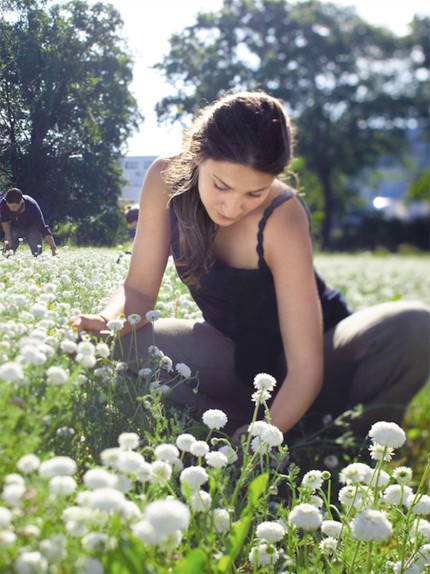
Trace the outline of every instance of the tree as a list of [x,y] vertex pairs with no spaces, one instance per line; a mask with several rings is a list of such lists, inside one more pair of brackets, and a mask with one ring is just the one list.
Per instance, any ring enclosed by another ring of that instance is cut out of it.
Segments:
[[116,205],[122,186],[122,173],[119,167],[122,147],[131,131],[140,119],[136,102],[129,90],[132,74],[132,61],[123,48],[121,39],[118,34],[122,24],[119,14],[111,5],[100,2],[90,6],[86,1],[76,0],[47,8],[48,2],[41,0],[7,1],[0,19],[0,178],[1,184],[16,185],[39,201],[52,222],[60,222],[70,218],[78,220]]
[[204,100],[212,100],[232,89],[263,89],[283,100],[297,128],[296,154],[304,158],[306,167],[318,177],[324,197],[324,218],[322,228],[322,247],[328,247],[334,218],[342,213],[347,202],[351,201],[353,190],[346,189],[346,179],[367,166],[373,165],[382,154],[397,151],[403,146],[404,118],[410,98],[404,93],[402,79],[407,63],[406,50],[398,45],[397,38],[387,30],[372,26],[357,16],[353,9],[315,0],[295,4],[280,0],[225,0],[219,13],[199,14],[195,24],[186,28],[183,33],[172,36],[170,53],[157,66],[176,89],[176,94],[164,98],[156,108],[160,120],[171,120],[179,104],[189,114]]

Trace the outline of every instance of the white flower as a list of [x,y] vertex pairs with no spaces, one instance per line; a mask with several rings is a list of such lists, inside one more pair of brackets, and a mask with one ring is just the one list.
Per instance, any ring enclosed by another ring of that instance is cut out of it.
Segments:
[[335,538],[334,538],[330,536],[320,541],[319,546],[322,555],[328,555],[333,554],[336,550],[338,542]]
[[41,554],[40,552],[36,551],[32,552],[28,551],[26,552],[22,552],[17,559],[14,566],[17,574],[43,574],[48,571],[48,564],[45,558]]
[[44,539],[40,542],[39,547],[41,552],[46,559],[50,562],[58,562],[66,558],[67,556],[66,548],[67,544],[67,538],[63,535],[54,535],[50,538]]
[[84,549],[91,553],[100,552],[104,552],[107,550],[109,542],[109,538],[106,533],[96,532],[91,532],[83,537],[81,541],[82,545]]
[[263,543],[252,548],[249,554],[249,560],[253,565],[257,564],[258,566],[273,565],[276,563],[279,558],[279,554],[275,546]]
[[93,355],[84,354],[80,353],[77,353],[75,359],[78,364],[85,368],[93,368],[96,363],[96,357]]
[[397,484],[393,485],[389,485],[385,490],[382,496],[383,501],[390,505],[397,506],[406,503],[406,500],[411,493],[412,495],[412,489],[406,485],[402,485]]
[[157,532],[155,528],[146,520],[143,520],[131,525],[131,529],[134,535],[143,542],[148,545],[162,544],[167,540],[167,536],[160,532]]
[[406,507],[411,509],[414,514],[423,515],[430,514],[430,496],[423,494],[418,495],[410,494],[406,500]]
[[40,528],[33,524],[25,524],[21,532],[25,536],[38,538],[40,536],[41,532]]
[[24,374],[21,364],[11,361],[3,363],[0,367],[0,379],[11,382],[16,382],[24,379]]
[[169,481],[172,475],[172,467],[167,462],[160,460],[155,460],[151,465],[151,475],[149,479],[151,482],[158,483],[164,483]]
[[96,558],[89,556],[85,558],[85,561],[82,567],[81,573],[84,574],[102,574],[104,573],[104,569],[102,563]]
[[82,340],[77,346],[77,353],[83,355],[94,356],[95,354],[96,349],[94,345],[89,341],[85,340]]
[[218,452],[222,453],[227,458],[228,464],[232,464],[238,460],[238,456],[236,452],[233,450],[231,446],[226,444],[219,448]]
[[46,363],[47,357],[38,347],[33,344],[26,344],[21,348],[20,352],[23,357],[30,363],[35,366],[37,366]]
[[266,521],[258,525],[256,529],[256,536],[258,539],[268,543],[275,543],[279,541],[284,537],[285,533],[285,529],[280,523],[276,522]]
[[[145,462],[141,467],[137,473],[135,475],[136,479],[142,482],[147,482],[152,480],[153,478],[153,472],[152,465],[149,463]],[[165,480],[162,481],[165,482]]]
[[125,317],[120,316],[115,319],[111,319],[111,320],[107,322],[107,326],[110,330],[115,332],[119,331],[123,328],[125,321]]
[[191,370],[186,364],[182,363],[177,363],[175,367],[177,372],[184,378],[186,379],[190,378],[192,374],[191,371]]
[[152,376],[152,369],[147,367],[145,368],[141,368],[138,372],[138,376],[144,378],[148,378]]
[[372,468],[367,465],[363,463],[358,462],[356,463],[351,463],[340,472],[339,479],[342,483],[346,484],[355,483],[353,484],[363,483],[368,484],[371,479],[373,472]]
[[65,369],[60,366],[51,366],[46,370],[47,378],[47,382],[57,385],[61,385],[65,384],[68,380],[69,376],[69,372]]
[[2,496],[6,504],[11,507],[20,507],[22,504],[22,499],[26,491],[25,485],[20,484],[8,484],[3,488]]
[[8,508],[1,506],[0,507],[0,529],[4,528],[5,526],[9,525],[12,519],[12,513]]
[[34,471],[38,469],[40,465],[40,460],[36,455],[31,453],[23,456],[18,460],[17,464],[17,468],[24,474],[29,474]]
[[141,316],[138,314],[135,313],[130,315],[127,318],[128,321],[132,326],[138,324],[141,320]]
[[156,447],[154,453],[155,457],[160,460],[167,462],[171,464],[177,464],[179,456],[179,451],[174,445],[168,444],[161,444]]
[[215,468],[222,468],[226,466],[228,462],[228,460],[226,456],[222,453],[218,451],[219,452],[210,452],[205,455],[205,459],[208,465]]
[[69,439],[75,435],[75,429],[71,428],[65,426],[63,427],[59,427],[56,431],[56,435],[62,438]]
[[102,468],[92,468],[85,473],[83,477],[83,481],[86,486],[91,490],[100,488],[111,487],[113,488],[116,487],[118,480],[117,476]]
[[342,523],[337,521],[331,520],[323,520],[322,524],[321,525],[321,530],[323,534],[330,537],[337,538],[339,537],[342,530]]
[[248,428],[248,432],[250,432],[252,436],[260,436],[264,433],[263,432],[267,430],[268,426],[268,422],[262,420],[256,421],[255,422],[250,424]]
[[68,496],[72,494],[76,490],[77,486],[76,482],[72,476],[54,476],[49,483],[49,487],[52,492],[57,495],[63,495]]
[[201,467],[197,466],[190,466],[183,470],[180,475],[180,482],[185,484],[192,490],[196,490],[200,488],[203,484],[207,482],[209,477],[205,469]]
[[405,433],[400,426],[393,422],[380,421],[373,424],[369,432],[369,435],[374,443],[384,446],[395,448],[401,447],[404,443],[406,439]]
[[394,450],[392,447],[388,447],[375,443],[369,447],[370,454],[373,460],[379,460],[390,461],[392,457]]
[[162,356],[160,359],[159,365],[161,369],[163,369],[168,372],[171,372],[173,369],[173,363],[171,359],[167,356]]
[[426,541],[426,542],[430,542],[430,522],[427,520],[423,518],[417,518],[419,519],[415,520],[412,526],[411,530],[411,534],[415,536],[419,535],[420,534],[425,537]]
[[190,452],[191,446],[196,442],[196,438],[192,435],[187,433],[182,433],[184,434],[179,435],[176,440],[176,444],[179,449],[185,452]]
[[276,385],[277,381],[274,377],[268,374],[264,373],[260,373],[255,376],[253,383],[254,387],[258,390],[272,391]]
[[46,305],[37,303],[33,305],[32,305],[29,310],[31,314],[35,317],[44,317],[48,310]]
[[413,473],[411,468],[404,466],[400,466],[393,470],[392,474],[392,478],[398,482],[400,484],[407,484],[411,482]]
[[338,498],[341,503],[346,506],[352,506],[356,507],[360,505],[364,495],[361,491],[360,492],[356,486],[348,485],[342,488],[341,488],[338,494]]
[[215,529],[218,533],[227,532],[230,528],[230,515],[228,511],[222,508],[215,508],[211,513],[211,517],[213,521]]
[[60,344],[60,347],[62,351],[63,351],[70,354],[75,353],[77,349],[77,344],[73,341],[68,339],[64,339]]
[[126,474],[134,474],[139,471],[145,461],[143,456],[135,451],[130,451],[129,450],[120,452],[118,457],[117,464],[117,468],[122,472]]
[[306,530],[311,529],[317,529],[320,525],[322,521],[322,516],[320,512],[314,505],[306,503],[301,503],[296,506],[289,514],[288,521],[295,525],[296,527],[301,528]]
[[113,448],[109,448],[102,451],[100,456],[103,463],[106,466],[117,469],[117,465],[120,453],[122,452],[122,448],[115,447]]
[[210,450],[208,444],[204,441],[200,440],[196,440],[191,446],[190,449],[190,453],[197,457],[205,456],[209,451]]
[[25,480],[20,474],[16,473],[11,473],[6,475],[4,480],[6,485],[19,484],[17,485],[24,486],[25,484]]
[[110,355],[110,351],[109,347],[106,343],[102,342],[98,342],[96,345],[96,353],[99,357],[107,359]]
[[154,322],[160,318],[161,317],[161,313],[159,311],[153,310],[151,310],[146,313],[146,319],[150,322]]
[[0,530],[0,546],[5,547],[12,546],[16,543],[17,537],[15,533],[11,531],[5,530]]
[[118,442],[121,448],[126,449],[136,449],[139,445],[139,435],[133,432],[129,433],[125,432],[120,434],[118,438]]
[[319,496],[315,495],[311,495],[309,498],[308,502],[317,508],[322,508],[324,503],[323,499]]
[[353,538],[364,541],[383,541],[390,537],[392,533],[392,526],[383,512],[376,510],[368,509],[358,514],[351,524],[351,534]]
[[228,421],[227,415],[221,410],[217,409],[209,409],[203,413],[202,419],[204,424],[211,429],[220,429],[226,425]]
[[196,491],[198,492],[193,492],[190,496],[189,502],[191,507],[194,512],[207,512],[210,508],[212,503],[212,499],[209,493],[202,490]]
[[322,471],[316,470],[312,470],[307,472],[304,476],[302,480],[302,485],[311,489],[314,490],[321,488],[323,481],[322,475]]
[[254,392],[251,396],[251,400],[256,403],[261,403],[269,400],[271,396],[270,392],[264,389],[262,389]]
[[190,519],[190,512],[187,506],[179,500],[173,499],[162,499],[149,503],[145,508],[143,514],[143,518],[148,521],[155,530],[159,531],[165,535],[171,534],[178,530],[182,532],[187,529]]
[[113,488],[107,487],[103,488],[100,488],[89,492],[88,499],[88,505],[92,508],[109,512],[121,512],[126,502],[125,497],[123,493]]
[[69,457],[65,456],[58,456],[42,462],[39,468],[39,474],[44,478],[51,478],[58,475],[72,475],[76,472],[77,468],[76,462]]
[[323,462],[326,467],[330,469],[332,469],[338,466],[339,464],[339,460],[337,456],[332,454],[333,455],[328,455],[324,458]]
[[386,472],[382,470],[379,470],[374,472],[368,484],[373,487],[378,486],[378,487],[382,486],[386,486],[389,483],[390,479],[390,475]]
[[268,424],[267,428],[262,432],[261,437],[262,441],[266,443],[271,447],[280,446],[282,443],[284,438],[282,433],[275,425]]

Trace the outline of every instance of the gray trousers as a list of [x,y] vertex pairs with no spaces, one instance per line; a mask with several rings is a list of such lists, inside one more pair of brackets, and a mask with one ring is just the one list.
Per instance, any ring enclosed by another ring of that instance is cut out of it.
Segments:
[[27,228],[23,229],[11,226],[11,231],[12,249],[15,253],[19,245],[19,239],[21,238],[26,240],[30,248],[33,255],[38,255],[42,252],[43,238],[42,234],[39,229],[35,224]]
[[[359,403],[365,406],[363,416],[350,422],[356,433],[366,435],[372,424],[380,420],[393,421],[401,424],[408,403],[430,377],[430,309],[421,303],[397,301],[385,303],[357,312],[343,320],[334,328],[324,334],[324,378],[322,390],[309,412],[321,420],[326,415],[336,416]],[[197,415],[209,408],[220,408],[227,414],[229,421],[227,432],[231,432],[243,424],[250,422],[254,407],[250,397],[253,391],[252,381],[247,385],[238,376],[234,367],[234,342],[206,322],[180,319],[160,319],[155,322],[154,344],[176,364],[184,362],[199,379],[198,394],[194,393],[192,384],[180,384],[169,397],[179,406],[186,406]],[[144,359],[149,345],[153,344],[152,325],[147,325],[136,332],[139,355]],[[131,340],[131,336],[125,336],[122,341],[127,355]],[[166,379],[171,378],[171,374],[166,374]],[[132,349],[130,356],[135,356]]]

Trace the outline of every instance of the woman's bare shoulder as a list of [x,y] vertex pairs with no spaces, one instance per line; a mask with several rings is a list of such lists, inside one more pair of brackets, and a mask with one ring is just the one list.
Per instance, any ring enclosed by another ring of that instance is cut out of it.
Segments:
[[[172,158],[167,158],[159,157],[151,164],[147,171],[143,182],[141,194],[141,208],[143,202],[151,201],[151,202],[157,198],[161,201],[166,202],[170,194],[169,186],[166,181],[165,173],[169,166]],[[161,200],[162,197],[166,199]]]

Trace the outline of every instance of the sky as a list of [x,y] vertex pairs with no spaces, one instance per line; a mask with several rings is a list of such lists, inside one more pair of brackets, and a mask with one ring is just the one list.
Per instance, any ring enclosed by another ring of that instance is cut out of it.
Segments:
[[[155,104],[165,96],[172,93],[171,87],[167,84],[158,71],[152,70],[151,66],[161,61],[169,51],[169,38],[174,33],[179,33],[185,27],[194,23],[196,14],[200,11],[206,12],[220,10],[223,0],[109,0],[121,14],[124,24],[121,35],[127,41],[127,48],[134,60],[133,81],[130,87],[138,102],[139,108],[145,119],[138,131],[131,136],[127,143],[127,156],[147,156],[172,155],[178,153],[181,143],[181,127],[179,123],[171,125],[157,125],[156,116],[154,109]],[[415,14],[430,16],[430,0],[406,0],[400,1],[384,0],[333,0],[335,4],[355,7],[357,14],[370,23],[385,26],[400,35],[408,32],[408,24]]]

